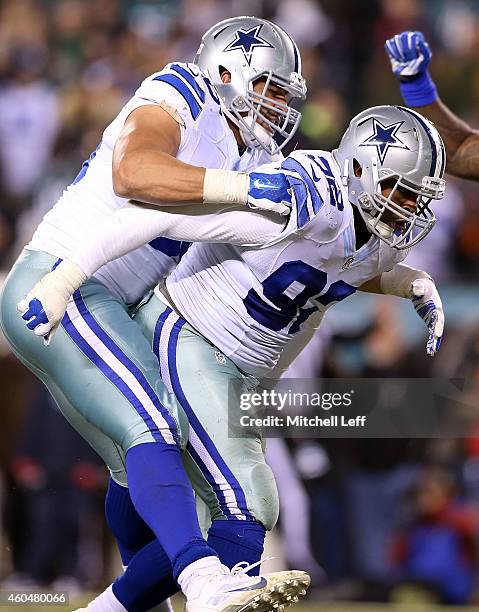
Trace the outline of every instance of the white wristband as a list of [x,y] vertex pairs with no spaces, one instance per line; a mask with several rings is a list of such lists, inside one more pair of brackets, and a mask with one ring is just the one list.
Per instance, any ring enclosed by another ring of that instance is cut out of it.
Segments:
[[57,289],[66,295],[72,295],[88,278],[81,268],[71,260],[66,259],[61,261],[59,265],[50,274],[49,281]]
[[432,279],[426,272],[408,266],[403,264],[397,264],[391,271],[382,273],[380,280],[380,286],[383,293],[389,295],[393,295],[405,298],[411,298],[412,284],[416,279],[423,278]]
[[249,176],[245,173],[219,169],[206,169],[204,181],[203,194],[203,199],[204,203],[212,203],[219,204],[223,203],[233,205],[246,205],[248,197],[249,185]]

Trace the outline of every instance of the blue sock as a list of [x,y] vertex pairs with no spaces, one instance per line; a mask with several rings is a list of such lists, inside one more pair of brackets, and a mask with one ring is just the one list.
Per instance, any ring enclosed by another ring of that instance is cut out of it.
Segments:
[[163,549],[156,539],[148,544],[132,558],[125,573],[113,583],[113,594],[129,612],[142,612],[150,609],[179,590],[177,583],[173,578],[171,564]]
[[138,514],[134,506],[127,488],[120,485],[110,478],[107,492],[105,500],[105,514],[107,523],[116,540],[122,561],[123,565],[127,566],[134,555],[148,543],[155,539],[153,532]]
[[[178,591],[178,587],[172,575],[171,563],[158,541],[154,540],[148,544],[132,558],[125,573],[113,583],[113,592],[116,597],[129,612],[142,612],[151,608]],[[215,549],[219,555],[221,562],[231,568],[240,561],[245,561],[251,564],[260,560],[263,549],[265,530],[260,523],[253,522],[217,520],[212,523],[209,533],[208,541]],[[259,566],[250,571],[250,575],[259,575]]]
[[[213,547],[216,551],[222,563],[231,569],[238,562],[243,561],[252,564],[260,560],[264,547],[265,529],[260,523],[247,521],[233,520],[214,520],[210,528],[207,543]],[[258,575],[260,569],[258,565],[247,574],[254,575]]]
[[198,521],[193,491],[184,469],[179,448],[175,445],[168,445],[155,442],[140,444],[131,448],[126,454],[126,467],[131,498],[137,511],[153,532],[165,551],[171,563],[175,580],[189,564],[206,556],[216,556],[215,552],[206,542],[202,536]]

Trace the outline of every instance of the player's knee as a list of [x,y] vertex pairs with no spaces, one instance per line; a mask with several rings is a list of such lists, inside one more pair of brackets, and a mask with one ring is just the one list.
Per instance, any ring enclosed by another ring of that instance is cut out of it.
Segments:
[[163,427],[158,426],[155,424],[149,425],[138,415],[134,422],[129,421],[128,428],[123,428],[123,434],[122,438],[119,442],[122,450],[125,456],[129,449],[140,444],[150,443],[154,442],[168,446],[175,445],[181,450],[185,450],[187,439],[187,421],[183,422],[176,413],[170,412],[168,420],[165,417]]
[[260,464],[255,466],[251,473],[253,485],[252,490],[252,497],[249,509],[255,520],[262,524],[267,531],[272,530],[277,521],[279,513],[279,502],[277,489],[274,477],[271,468],[266,464]]
[[126,470],[124,466],[120,468],[114,468],[110,465],[108,465],[109,472],[112,479],[115,483],[123,487],[128,487],[127,479]]
[[144,422],[138,422],[137,424],[130,428],[121,441],[121,447],[125,456],[130,449],[138,445],[148,443],[153,443],[162,444],[170,447],[173,441],[179,446],[180,446],[178,439],[178,430],[174,427],[169,427],[161,430],[157,429],[153,430],[147,427]]

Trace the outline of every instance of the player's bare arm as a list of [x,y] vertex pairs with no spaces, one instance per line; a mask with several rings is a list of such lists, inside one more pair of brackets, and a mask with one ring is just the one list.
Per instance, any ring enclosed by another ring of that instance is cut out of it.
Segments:
[[479,132],[473,129],[464,121],[452,112],[439,98],[438,100],[432,104],[416,108],[416,110],[434,123],[443,138],[447,155],[447,171],[459,177],[474,180],[479,180]]
[[68,302],[73,293],[104,264],[146,243],[158,234],[175,240],[225,242],[246,244],[262,242],[279,234],[285,226],[282,217],[267,212],[282,206],[288,211],[287,203],[291,205],[297,187],[288,175],[277,169],[274,164],[244,175],[248,181],[248,198],[251,206],[262,210],[258,212],[241,207],[229,208],[220,215],[221,208],[225,208],[225,204],[212,206],[211,214],[206,211],[201,212],[202,205],[179,207],[167,209],[156,208],[152,210],[145,206],[124,206],[115,214],[110,217],[108,226],[93,228],[90,237],[71,259],[65,259],[53,270],[44,276],[18,304],[18,311],[25,312],[33,299],[39,299],[44,305],[48,321],[35,327],[34,333],[45,337],[48,345],[63,316]]
[[429,330],[429,335],[427,345],[427,353],[432,356],[436,353],[440,346],[444,330],[445,321],[442,301],[432,278],[425,272],[403,264],[396,264],[393,269],[371,279],[359,287],[359,291],[377,294],[393,295],[411,300],[417,313],[425,322]]
[[369,293],[378,294],[382,294],[383,292],[381,288],[381,276],[379,275],[369,280],[358,287],[358,291]]
[[[279,214],[288,214],[290,195],[276,200],[269,198],[270,184],[265,185],[268,195],[263,199],[257,187],[259,183],[254,183],[246,173],[220,169],[207,169],[190,165],[174,158],[179,149],[181,136],[179,119],[173,112],[156,105],[148,105],[139,108],[132,112],[127,119],[115,145],[112,163],[113,187],[117,196],[131,200],[163,207],[202,203],[206,204],[247,205],[252,208],[273,210]],[[279,185],[277,191],[283,193],[283,185]]]
[[114,148],[112,168],[113,186],[117,196],[163,206],[203,201],[205,168],[198,167],[183,163],[176,158],[181,143],[181,117],[175,116],[172,108],[170,112],[158,105],[147,105],[135,109],[127,119]]
[[435,124],[444,141],[447,154],[447,171],[459,177],[475,180],[479,180],[479,133],[458,117],[440,100],[436,87],[428,71],[428,67],[432,54],[422,33],[409,31],[397,35],[385,42],[385,48],[391,62],[393,72],[400,82],[401,93],[406,104],[413,107],[419,112]]

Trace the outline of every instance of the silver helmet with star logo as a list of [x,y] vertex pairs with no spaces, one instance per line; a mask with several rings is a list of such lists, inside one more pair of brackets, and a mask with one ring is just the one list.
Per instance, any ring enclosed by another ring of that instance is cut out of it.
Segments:
[[[292,100],[306,98],[306,85],[301,73],[301,57],[295,42],[282,28],[266,20],[254,17],[242,16],[221,21],[208,30],[203,37],[194,61],[209,78],[217,90],[225,115],[238,127],[245,146],[262,148],[271,154],[277,153],[290,141],[297,129],[301,118],[300,112],[290,106]],[[285,102],[273,101],[267,94],[272,85],[285,92]],[[260,91],[252,89],[257,82],[264,83]],[[231,75],[228,83],[224,76],[227,71]]]
[[425,237],[435,224],[435,216],[429,205],[433,199],[440,199],[444,196],[445,188],[444,174],[446,159],[444,144],[435,126],[416,112],[408,108],[397,106],[378,106],[366,110],[353,118],[338,147],[333,153],[340,166],[343,183],[348,186],[350,203],[357,206],[369,230],[395,249],[408,249]]

